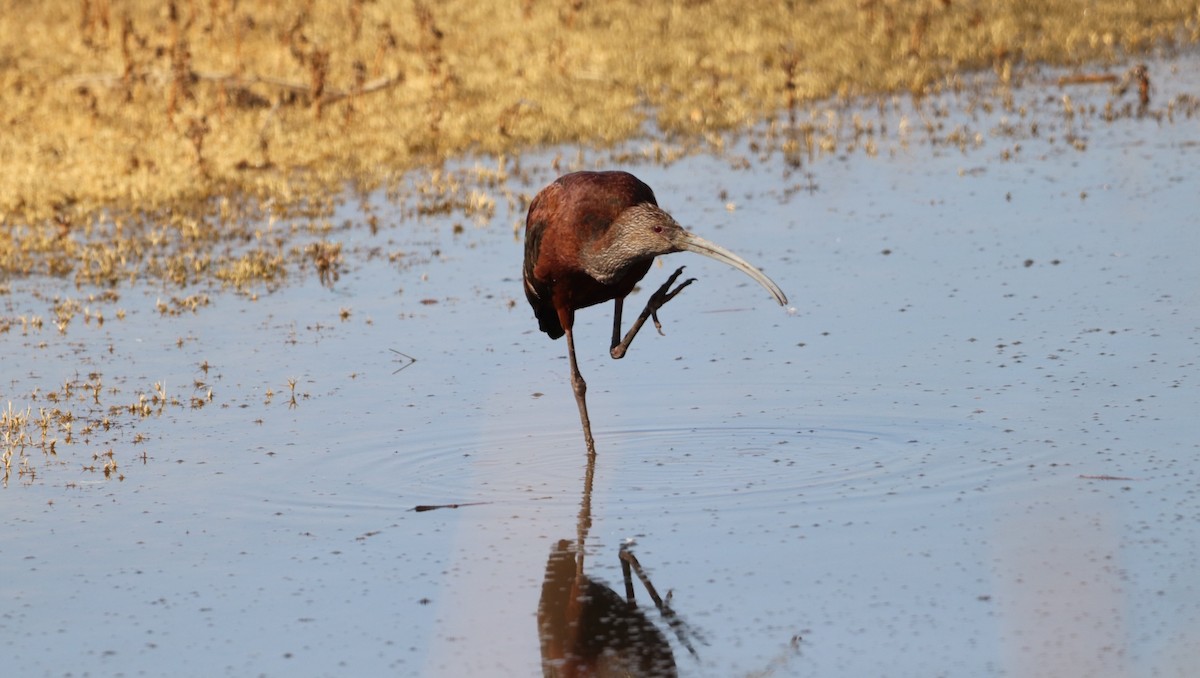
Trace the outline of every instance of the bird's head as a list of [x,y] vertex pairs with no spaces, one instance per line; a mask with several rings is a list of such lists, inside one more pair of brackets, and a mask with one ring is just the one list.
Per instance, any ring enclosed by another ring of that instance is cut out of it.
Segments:
[[665,211],[652,203],[642,203],[626,208],[614,221],[596,258],[600,268],[617,277],[628,266],[665,254],[684,251],[694,252],[723,262],[747,274],[768,290],[781,305],[787,305],[786,297],[780,288],[759,270],[731,251],[693,234],[683,228]]
[[635,261],[650,259],[656,256],[680,251],[684,248],[679,244],[687,233],[668,213],[652,203],[641,203],[624,209],[614,222],[610,231],[612,238],[607,244],[610,249],[614,249],[625,257]]

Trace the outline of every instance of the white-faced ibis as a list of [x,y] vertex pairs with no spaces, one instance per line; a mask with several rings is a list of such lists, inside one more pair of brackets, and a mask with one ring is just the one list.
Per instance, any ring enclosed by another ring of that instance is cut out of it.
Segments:
[[623,301],[648,271],[656,256],[683,251],[695,252],[722,261],[750,275],[773,295],[780,305],[787,305],[786,296],[774,282],[741,258],[726,249],[686,231],[658,205],[651,188],[631,174],[622,171],[578,172],[564,175],[540,191],[531,202],[527,217],[524,268],[524,289],[542,330],[554,340],[566,334],[571,376],[589,455],[596,454],[585,401],[586,385],[578,369],[572,333],[576,310],[611,300],[615,302],[611,357],[621,359],[646,319],[652,317],[661,334],[657,311],[695,279],[689,279],[670,289],[684,268],[680,267],[648,300],[646,307],[622,339],[620,332]]

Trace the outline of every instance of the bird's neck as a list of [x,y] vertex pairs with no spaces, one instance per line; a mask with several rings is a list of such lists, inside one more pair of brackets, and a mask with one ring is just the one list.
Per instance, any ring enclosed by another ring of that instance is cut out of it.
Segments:
[[583,270],[592,277],[603,284],[614,284],[623,278],[631,268],[653,257],[647,257],[619,238],[602,238],[583,250],[582,255]]

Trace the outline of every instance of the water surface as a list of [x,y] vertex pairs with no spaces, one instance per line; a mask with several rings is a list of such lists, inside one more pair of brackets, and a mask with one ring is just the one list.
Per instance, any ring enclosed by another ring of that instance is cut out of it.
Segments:
[[[921,104],[899,101],[874,157],[857,150],[795,160],[734,138],[723,152],[633,168],[680,222],[762,267],[789,294],[794,312],[781,311],[753,281],[715,262],[686,254],[669,256],[646,277],[653,288],[680,264],[699,281],[661,311],[665,337],[646,328],[621,362],[608,359],[611,306],[580,312],[576,334],[598,450],[586,551],[588,574],[620,591],[619,546],[627,539],[659,589],[703,641],[694,659],[663,625],[683,675],[841,675],[1184,676],[1200,659],[1198,447],[1200,318],[1197,121],[1185,116],[1063,117],[1060,88],[1048,80],[1013,92],[1030,116],[972,107],[957,94]],[[400,259],[358,258],[331,288],[308,276],[255,300],[224,292],[197,313],[162,318],[154,304],[173,290],[122,288],[123,319],[7,333],[0,394],[18,409],[47,405],[28,396],[99,372],[107,402],[132,403],[158,383],[181,404],[94,434],[0,491],[7,521],[0,559],[0,639],[11,675],[534,675],[540,672],[536,612],[547,560],[557,541],[576,539],[586,464],[563,344],[541,335],[520,291],[519,205],[477,224],[455,216],[401,217],[379,196],[382,230],[339,233],[348,250],[404,251]],[[1198,96],[1194,58],[1151,62],[1157,112],[1181,93]],[[41,312],[48,297],[80,294],[69,283],[26,279],[0,302],[8,317]],[[538,180],[516,189],[529,196],[553,176],[554,151],[522,159]],[[926,120],[966,132],[966,144],[928,143],[920,131]],[[1076,105],[1105,106],[1106,88],[1066,90]],[[111,448],[123,480],[85,468]],[[584,166],[611,166],[609,153],[584,152]],[[417,513],[416,505],[462,505]]]

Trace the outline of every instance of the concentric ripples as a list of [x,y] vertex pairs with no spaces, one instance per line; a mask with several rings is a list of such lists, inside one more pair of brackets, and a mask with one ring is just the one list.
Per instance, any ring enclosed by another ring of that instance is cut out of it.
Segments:
[[929,442],[929,430],[946,430],[954,425],[943,422],[912,422],[904,426],[865,421],[804,428],[740,427],[675,428],[619,432],[613,436],[623,449],[620,474],[633,502],[656,504],[668,499],[676,510],[683,504],[701,510],[751,506],[765,510],[796,501],[812,503],[876,501],[906,490],[913,497],[961,493],[993,483],[1001,469],[977,463],[979,454],[972,455],[966,446],[945,442],[945,435],[934,434],[938,442]]
[[[955,421],[920,420],[898,423],[880,417],[821,422],[811,426],[759,425],[607,429],[597,432],[598,453],[593,494],[595,500],[648,509],[668,504],[673,512],[755,508],[770,511],[783,504],[900,501],[917,503],[1003,487],[1005,482],[1026,476],[1036,461],[1024,456],[1018,461],[998,451],[1001,433]],[[578,507],[587,464],[579,431],[567,426],[538,431],[514,422],[473,429],[438,427],[436,431],[399,437],[384,448],[366,441],[345,443],[331,453],[343,483],[324,485],[320,496],[303,496],[289,490],[281,500],[303,505],[405,511],[417,506],[483,502]]]

